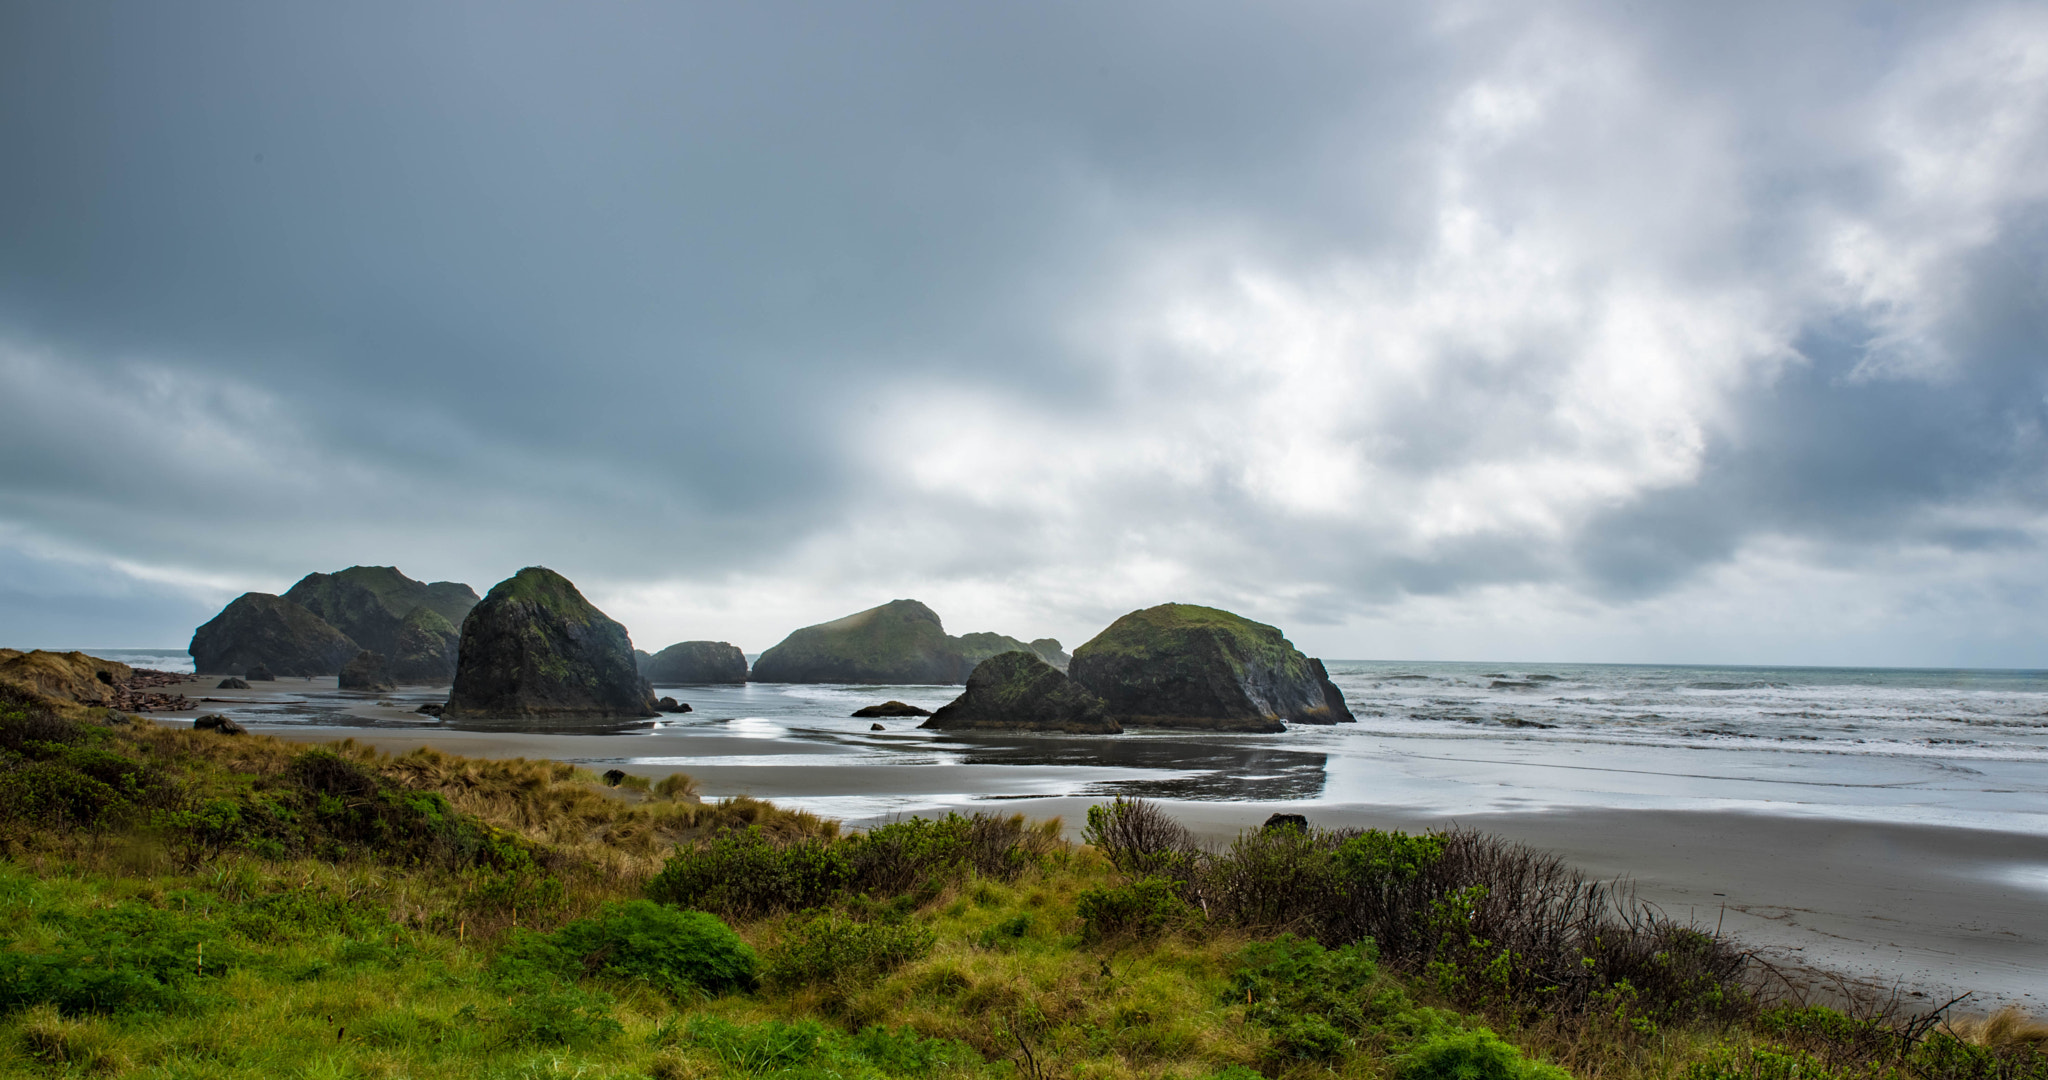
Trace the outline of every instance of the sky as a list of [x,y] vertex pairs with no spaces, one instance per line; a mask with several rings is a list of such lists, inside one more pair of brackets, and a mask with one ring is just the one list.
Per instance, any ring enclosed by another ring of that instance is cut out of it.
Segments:
[[648,648],[703,637],[761,650],[793,629],[904,596],[930,603],[951,629],[1084,641],[1123,612],[1168,601],[1214,604],[1278,625],[1310,654],[1345,658],[2048,667],[2048,8],[2040,4],[1419,2],[647,3],[213,3],[0,5],[0,643],[17,647],[178,647],[230,598],[361,562],[487,588],[527,564],[561,570]]

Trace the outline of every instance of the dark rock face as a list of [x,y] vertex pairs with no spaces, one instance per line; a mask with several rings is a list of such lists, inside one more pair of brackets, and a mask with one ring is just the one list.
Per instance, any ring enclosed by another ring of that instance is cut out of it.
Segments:
[[747,682],[748,666],[743,652],[736,646],[724,642],[702,641],[688,641],[673,644],[653,655],[642,669],[642,673],[655,685],[733,684]]
[[895,700],[891,700],[881,704],[864,707],[853,712],[851,716],[855,718],[930,716],[932,712]]
[[683,703],[672,697],[663,696],[658,700],[657,707],[661,712],[679,714],[693,712],[692,707],[687,703]]
[[361,649],[357,643],[297,603],[271,594],[247,593],[230,603],[220,614],[196,630],[189,648],[198,672],[229,674],[248,671],[244,678],[257,679],[256,669],[269,669],[289,675],[332,675]]
[[655,699],[647,682],[636,670],[631,642],[624,628],[590,604],[567,579],[543,567],[529,567],[494,587],[463,621],[457,672],[444,716],[451,718],[544,718],[589,719],[656,716]]
[[435,609],[421,605],[411,610],[401,622],[390,664],[390,673],[395,682],[404,683],[439,685],[451,682],[456,670],[461,635],[457,627]]
[[753,667],[752,680],[759,682],[814,683],[956,684],[962,682],[970,669],[953,639],[947,636],[937,614],[916,600],[897,600],[835,621],[797,630],[776,646],[764,652]]
[[886,729],[881,723],[872,723],[869,731],[885,731]]
[[453,630],[479,600],[466,584],[451,582],[424,583],[411,579],[394,567],[356,566],[332,574],[316,573],[305,576],[284,595],[336,628],[365,648],[394,658],[403,654],[399,640],[405,621],[415,609],[424,607],[441,617]]
[[436,703],[428,703],[418,706],[415,712],[439,718],[443,713],[445,709],[445,705]]
[[233,677],[222,679],[217,685],[216,689],[249,689],[249,685],[244,679]]
[[243,726],[226,716],[218,714],[208,714],[196,718],[194,722],[194,730],[210,730],[225,735],[240,735],[248,733]]
[[1273,831],[1284,828],[1294,828],[1305,832],[1309,828],[1307,820],[1304,815],[1296,814],[1274,813],[1262,824],[1262,831]]
[[339,673],[338,688],[342,690],[369,691],[387,691],[395,688],[386,657],[370,650],[361,650]]
[[259,664],[249,668],[243,677],[249,681],[276,681],[276,677],[267,666]]
[[652,655],[643,650],[635,648],[634,652],[634,656],[636,667],[644,676],[647,671],[647,666],[652,659]]
[[1173,728],[1262,732],[1285,731],[1283,720],[1333,724],[1324,683],[1306,658],[1275,628],[1218,609],[1182,604],[1168,604],[1127,614],[1074,652],[1069,672],[1075,681],[1104,699],[1112,715],[1126,724]]
[[604,781],[608,786],[615,787],[619,786],[625,779],[627,774],[618,769],[612,769],[603,774]]
[[1050,637],[1032,640],[1029,647],[1050,665],[1064,672],[1069,670],[1071,657],[1063,648],[1060,642],[1056,639]]
[[1057,731],[1088,734],[1121,733],[1122,727],[1110,717],[1102,701],[1044,661],[1035,651],[1004,652],[983,662],[970,674],[964,694],[932,715],[921,728],[943,730]]
[[1355,723],[1355,717],[1349,710],[1341,691],[1329,678],[1323,663],[1319,658],[1309,658],[1310,671],[1322,689],[1324,708],[1320,714],[1312,710],[1308,713],[1294,718],[1300,722],[1318,724]]

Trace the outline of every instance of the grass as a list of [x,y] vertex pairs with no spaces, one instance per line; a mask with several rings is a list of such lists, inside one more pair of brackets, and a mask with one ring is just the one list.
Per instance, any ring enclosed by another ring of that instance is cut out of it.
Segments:
[[[1588,928],[1638,944],[1665,940],[1537,854],[1467,834],[1250,833],[1226,850],[1202,850],[1154,806],[1123,802],[1093,816],[1087,845],[1061,842],[1057,825],[993,815],[902,820],[861,834],[752,800],[695,802],[685,782],[629,793],[556,762],[468,760],[426,751],[390,758],[346,742],[316,749],[144,725],[68,725],[18,698],[0,703],[0,780],[32,769],[149,776],[111,791],[86,824],[8,819],[0,883],[0,1075],[146,1077],[586,1077],[999,1080],[1561,1080],[1565,1072],[1592,1080],[2045,1080],[2040,1027],[2014,1012],[1971,1023],[1772,1005],[1734,973],[1658,983],[1600,953],[1568,994],[1540,950]],[[1521,928],[1472,889],[1572,904],[1532,907]],[[1716,1008],[1672,1009],[1711,991],[1724,995]]]

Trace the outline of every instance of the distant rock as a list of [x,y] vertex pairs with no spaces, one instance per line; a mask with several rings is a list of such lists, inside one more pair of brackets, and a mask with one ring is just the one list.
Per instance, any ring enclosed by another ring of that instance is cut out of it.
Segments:
[[246,672],[242,677],[255,681],[260,671],[315,677],[334,674],[363,647],[299,604],[278,596],[253,592],[242,595],[195,632],[189,648],[197,672],[227,674]]
[[625,629],[593,606],[563,576],[542,567],[529,567],[495,586],[470,612],[463,624],[457,672],[444,716],[450,718],[590,719],[656,716],[654,694],[635,668],[632,645]]
[[896,717],[923,717],[933,715],[930,711],[895,700],[890,700],[878,705],[866,706],[855,711],[850,715],[855,718]]
[[663,696],[658,700],[657,707],[660,712],[679,714],[693,712],[692,707],[687,703],[683,703],[672,697]]
[[193,725],[195,730],[209,730],[224,735],[240,735],[247,734],[246,728],[227,716],[216,714],[208,714],[196,718]]
[[1307,832],[1309,825],[1306,816],[1299,814],[1274,813],[1262,824],[1261,831],[1269,832],[1285,828],[1292,828]]
[[760,656],[753,668],[752,681],[779,683],[954,684],[962,682],[970,669],[954,640],[947,636],[937,614],[916,600],[897,600],[834,621],[800,629]]
[[1032,640],[1029,647],[1050,665],[1064,672],[1069,670],[1071,658],[1057,639],[1048,637]]
[[432,716],[437,718],[441,716],[445,710],[445,705],[438,703],[426,703],[417,707],[414,711],[421,714]]
[[451,683],[455,673],[460,643],[459,628],[434,608],[422,604],[408,612],[400,626],[390,664],[390,676],[398,683],[441,685]]
[[687,641],[670,645],[652,656],[641,670],[651,682],[657,685],[736,684],[748,681],[748,666],[744,653],[736,646],[725,642],[705,641]]
[[652,655],[643,650],[636,648],[633,653],[637,670],[644,676],[647,672],[647,667],[652,659]]
[[356,691],[380,692],[395,689],[387,658],[381,654],[366,649],[361,651],[341,670],[338,680],[338,689]]
[[1010,651],[1035,651],[1028,643],[1010,636],[993,632],[978,632],[956,636],[953,640],[971,671],[974,666],[991,657]]
[[452,582],[425,583],[409,578],[394,567],[356,566],[332,574],[310,573],[284,594],[284,598],[305,608],[357,642],[360,647],[395,658],[405,654],[399,640],[406,620],[417,608],[426,607],[453,628],[459,625],[479,599],[467,584]]
[[1109,734],[1123,731],[1098,697],[1079,686],[1031,650],[1005,652],[982,662],[968,678],[965,692],[953,702],[938,709],[920,728],[939,730],[1056,731],[1089,734]]
[[240,678],[234,677],[229,677],[221,680],[217,685],[215,689],[250,689],[249,683]]
[[886,729],[881,723],[872,723],[869,731],[885,731]]
[[276,681],[276,676],[266,665],[258,664],[249,668],[243,676],[247,681]]
[[1335,723],[1325,679],[1319,680],[1309,660],[1275,628],[1219,609],[1183,604],[1167,604],[1127,614],[1074,652],[1069,672],[1075,681],[1104,699],[1111,714],[1127,725],[1224,731],[1281,732],[1287,719],[1308,723]]

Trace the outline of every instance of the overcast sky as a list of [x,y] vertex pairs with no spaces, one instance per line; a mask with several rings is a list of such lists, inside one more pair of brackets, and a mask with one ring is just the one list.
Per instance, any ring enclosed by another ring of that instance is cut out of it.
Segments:
[[178,646],[228,598],[360,562],[487,587],[529,563],[562,570],[649,648],[692,637],[766,648],[790,629],[906,595],[931,603],[950,628],[1083,641],[1121,612],[1169,600],[1217,604],[1279,625],[1312,654],[1362,658],[2048,666],[2048,10],[2039,4],[1249,3],[5,4],[0,18],[0,645]]

